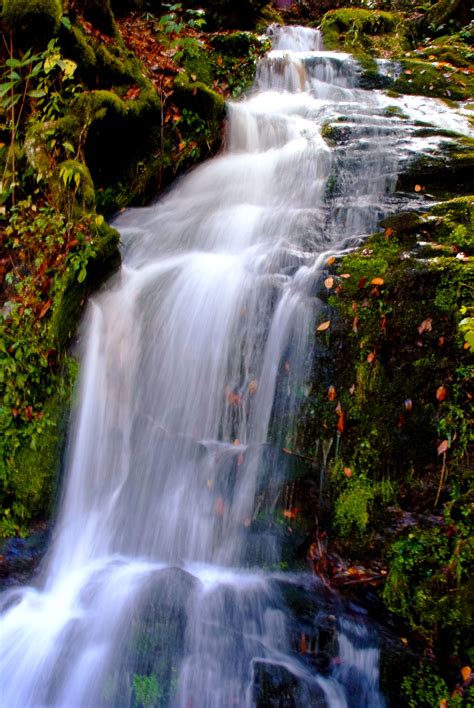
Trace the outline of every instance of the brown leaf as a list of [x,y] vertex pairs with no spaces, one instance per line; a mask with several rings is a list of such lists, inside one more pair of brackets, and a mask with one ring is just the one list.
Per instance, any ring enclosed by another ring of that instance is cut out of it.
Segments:
[[445,399],[447,394],[447,390],[445,386],[441,385],[443,386],[438,387],[437,391],[436,392],[436,396],[437,400],[441,402]]
[[374,362],[376,358],[376,353],[371,351],[367,357],[367,361],[370,363]]
[[326,260],[328,266],[329,266],[333,265],[336,261],[336,260],[335,256],[332,256],[328,258],[327,261]]
[[371,284],[374,285],[383,285],[384,283],[384,279],[380,277],[375,277],[371,280]]
[[319,325],[318,326],[316,331],[325,331],[329,329],[331,322],[332,321],[328,320],[323,322]]
[[307,652],[307,643],[305,633],[302,632],[300,637],[299,644],[299,650],[300,654],[306,654]]
[[348,467],[344,467],[344,475],[348,478],[350,478],[354,475],[353,474],[352,470]]
[[462,667],[461,671],[462,679],[463,677],[463,682],[466,683],[470,680],[472,672],[472,671],[471,667],[466,665],[467,666]]
[[360,289],[364,287],[367,281],[367,279],[364,275],[360,280],[358,284],[358,288]]
[[330,385],[328,389],[328,399],[329,401],[333,401],[335,400],[337,395],[336,388],[332,385]]
[[393,229],[391,227],[387,227],[385,230],[385,234],[386,238],[390,238],[393,234]]
[[414,188],[415,192],[419,193],[420,192],[425,188],[422,185],[416,184]]
[[348,278],[352,277],[350,273],[341,273],[339,277],[342,278]]
[[438,456],[442,454],[446,453],[449,447],[449,442],[448,440],[444,440],[438,445],[437,452]]
[[405,410],[410,411],[412,410],[413,406],[412,400],[410,399],[406,399],[404,403]]

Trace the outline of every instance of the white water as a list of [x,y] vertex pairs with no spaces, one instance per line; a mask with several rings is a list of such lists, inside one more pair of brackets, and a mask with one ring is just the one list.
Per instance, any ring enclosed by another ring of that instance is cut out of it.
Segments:
[[[333,663],[321,674],[309,656],[298,655],[299,622],[284,600],[287,589],[302,583],[302,578],[251,569],[256,557],[263,568],[279,562],[280,553],[277,535],[253,533],[262,504],[270,511],[276,505],[286,470],[268,453],[270,441],[281,447],[292,434],[299,397],[311,370],[314,324],[326,314],[314,292],[329,253],[342,252],[352,240],[371,232],[395,204],[393,193],[401,155],[414,144],[410,125],[385,114],[386,106],[398,103],[380,93],[357,90],[358,69],[350,55],[323,52],[317,31],[293,28],[277,31],[274,50],[259,64],[255,92],[242,102],[230,104],[225,152],[192,172],[153,207],[128,211],[115,222],[123,238],[124,266],[109,288],[91,302],[83,329],[80,400],[70,438],[65,491],[52,548],[37,586],[9,591],[3,595],[0,704],[6,708],[34,706],[140,706],[140,682],[151,676],[150,705],[213,707],[268,705],[264,685],[296,706],[383,706],[378,689],[378,642],[362,620],[340,617],[332,651]],[[463,131],[463,119],[431,100],[397,99],[413,121],[429,113],[435,125]],[[320,134],[326,122],[349,128],[352,134],[338,149],[330,149]],[[308,633],[318,637],[317,615],[313,612]],[[311,593],[317,598],[316,583],[307,577]]]

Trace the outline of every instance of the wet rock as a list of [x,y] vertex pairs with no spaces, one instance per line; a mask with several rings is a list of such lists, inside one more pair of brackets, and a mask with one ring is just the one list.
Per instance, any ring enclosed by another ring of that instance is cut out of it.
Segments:
[[310,683],[292,673],[290,669],[284,665],[262,660],[254,661],[253,700],[256,708],[296,708],[303,705],[313,708],[324,708],[326,703],[322,689],[314,682]]

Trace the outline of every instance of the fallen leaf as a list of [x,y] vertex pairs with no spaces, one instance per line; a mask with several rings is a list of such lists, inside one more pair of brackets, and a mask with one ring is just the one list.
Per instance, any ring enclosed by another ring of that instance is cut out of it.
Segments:
[[52,303],[51,299],[50,301],[49,299],[43,306],[40,311],[38,317],[40,319],[42,319],[46,314],[50,308]]
[[332,385],[330,385],[328,389],[328,399],[329,401],[333,401],[335,400],[337,395],[336,388]]
[[472,670],[470,666],[465,666],[461,668],[461,673],[464,683],[466,683],[470,680],[472,672]]
[[430,318],[426,318],[418,327],[418,333],[421,334],[425,332],[430,332],[432,329],[432,319]]
[[356,388],[355,384],[352,384],[350,388],[349,387],[349,391],[350,395],[354,395]]
[[447,390],[445,386],[441,385],[443,386],[438,387],[437,391],[436,392],[436,396],[437,400],[441,402],[445,399],[447,394]]
[[305,633],[302,632],[300,637],[299,644],[299,651],[302,655],[307,653],[307,645]]
[[284,510],[283,512],[283,516],[288,519],[292,520],[296,518],[300,511],[300,508],[291,508],[293,509]]
[[329,329],[331,322],[332,321],[328,320],[323,322],[317,327],[317,331],[325,331]]
[[371,351],[367,357],[367,361],[370,363],[374,362],[376,358],[376,353]]
[[393,229],[391,227],[387,227],[385,230],[385,234],[386,238],[390,238],[393,234]]
[[327,261],[326,260],[328,266],[329,266],[333,265],[336,261],[336,260],[335,256],[332,256],[328,258]]
[[251,380],[248,386],[248,391],[250,395],[254,395],[257,391],[258,387],[258,383],[257,380]]
[[410,399],[406,399],[404,403],[405,410],[410,411],[412,410],[413,406],[412,400]]
[[366,284],[367,280],[367,279],[364,275],[360,280],[358,284],[358,288],[361,289]]
[[412,71],[408,69],[404,70],[404,73],[407,75],[411,75],[412,73]]
[[324,284],[327,289],[331,289],[333,287],[334,283],[334,278],[332,277],[328,277],[324,280]]
[[443,440],[439,445],[437,449],[437,452],[438,456],[442,454],[446,453],[449,447],[449,441],[447,440]]
[[383,285],[384,283],[384,279],[380,277],[375,277],[371,280],[371,284],[374,285]]
[[420,192],[425,188],[417,183],[414,188],[415,192],[419,193]]
[[358,315],[355,315],[352,322],[352,329],[354,333],[357,333],[358,331],[358,327],[359,319]]
[[225,512],[225,504],[223,498],[219,495],[216,499],[214,507],[214,511],[216,515],[216,516],[223,517]]
[[353,472],[352,471],[349,467],[345,467],[344,470],[344,474],[347,478],[351,478],[353,476]]
[[350,278],[351,276],[351,274],[349,273],[343,273],[342,275],[341,273],[339,277],[346,279]]

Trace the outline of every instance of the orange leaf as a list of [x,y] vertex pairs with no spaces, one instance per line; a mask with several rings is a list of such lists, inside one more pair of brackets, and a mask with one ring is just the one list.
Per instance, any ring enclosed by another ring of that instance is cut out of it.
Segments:
[[336,258],[333,256],[332,256],[328,258],[326,262],[328,263],[326,264],[330,266],[332,265],[336,262]]
[[439,445],[437,449],[437,452],[438,456],[442,454],[446,453],[449,447],[449,441],[447,440],[443,440]]
[[418,327],[418,333],[421,334],[425,332],[428,332],[432,330],[432,319],[430,318],[426,318]]
[[337,393],[335,388],[332,384],[328,389],[328,400],[332,401],[336,399]]
[[376,277],[371,280],[371,284],[374,285],[383,285],[384,283],[384,279],[380,277]]
[[464,683],[467,683],[471,677],[472,671],[471,667],[469,666],[465,666],[461,669],[461,673],[463,680]]
[[300,508],[291,508],[293,509],[284,510],[283,512],[283,516],[288,519],[295,519],[299,513],[300,512]]
[[375,352],[371,352],[367,357],[367,361],[370,363],[374,362],[376,358],[376,354]]
[[447,390],[445,386],[441,385],[443,386],[438,387],[437,391],[436,392],[436,396],[437,400],[441,402],[445,399],[447,394]]
[[317,327],[317,331],[325,331],[329,329],[331,322],[332,321],[328,320],[323,322]]
[[45,316],[49,309],[50,309],[52,302],[51,300],[48,300],[43,306],[40,311],[38,318],[41,319]]
[[349,467],[345,467],[344,470],[344,474],[347,478],[351,478],[353,476],[353,472],[352,471]]
[[334,283],[334,279],[333,277],[329,277],[324,280],[324,284],[327,289],[331,289],[333,287]]
[[346,279],[350,278],[351,276],[351,274],[349,273],[344,273],[339,275],[341,276],[339,277]]
[[420,192],[425,188],[417,183],[414,188],[415,192],[419,193]]
[[389,238],[393,235],[393,229],[391,227],[387,227],[385,230],[385,235],[388,239]]
[[407,75],[411,75],[412,73],[412,71],[408,69],[404,70],[404,73]]
[[344,431],[345,425],[345,415],[343,410],[341,410],[338,420],[337,426],[337,430],[341,435]]

